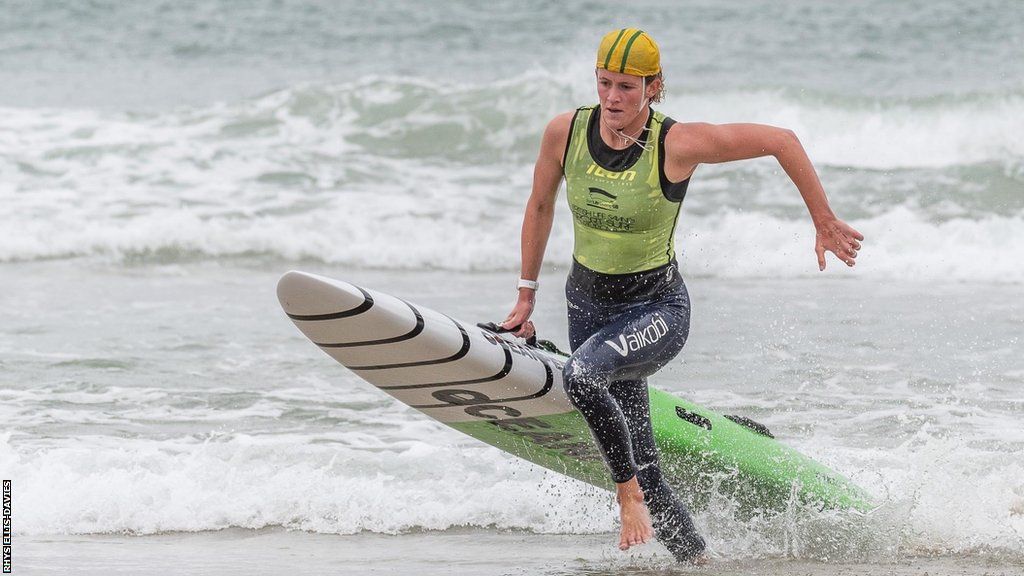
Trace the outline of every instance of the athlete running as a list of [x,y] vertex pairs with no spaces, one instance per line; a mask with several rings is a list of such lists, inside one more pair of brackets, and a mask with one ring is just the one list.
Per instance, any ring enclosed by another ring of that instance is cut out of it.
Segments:
[[687,509],[662,478],[651,427],[646,379],[679,353],[688,335],[690,312],[689,298],[675,260],[674,231],[688,183],[697,166],[773,155],[801,193],[816,229],[815,250],[820,271],[825,269],[826,250],[853,267],[864,236],[836,217],[810,161],[793,131],[765,125],[678,123],[650,107],[662,100],[663,82],[658,46],[648,34],[636,28],[612,31],[602,39],[597,53],[596,76],[599,103],[556,116],[546,127],[535,168],[532,192],[526,206],[521,239],[522,262],[518,301],[502,325],[527,338],[535,333],[530,317],[533,312],[539,272],[552,225],[556,195],[563,176],[574,225],[574,260],[566,285],[571,353],[563,374],[567,395],[587,421],[615,481],[621,521],[620,550],[658,538],[681,561],[703,562],[705,543],[694,527]]

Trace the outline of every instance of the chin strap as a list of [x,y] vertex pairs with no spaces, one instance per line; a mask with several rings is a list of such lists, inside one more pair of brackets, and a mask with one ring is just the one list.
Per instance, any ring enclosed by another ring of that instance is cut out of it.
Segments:
[[[653,146],[647,143],[647,139],[646,138],[642,141],[632,136],[627,135],[620,130],[616,130],[617,135],[625,141],[630,141],[635,144],[640,146],[644,150],[649,152],[653,150]],[[649,99],[646,95],[646,77],[642,77],[642,94],[644,95],[639,106],[637,114],[634,119],[640,115],[643,111],[645,106],[649,104]],[[649,130],[646,120],[642,128],[637,134],[638,136]]]
[[[644,150],[649,152],[653,150],[653,145],[649,144],[646,138],[640,140],[635,137],[626,134],[620,130],[612,129],[613,132],[619,137],[625,141],[629,141],[639,146]],[[637,134],[638,136],[650,130],[647,126],[646,120],[644,125]],[[643,109],[643,104],[640,109],[634,119],[639,116]]]
[[[646,139],[640,140],[633,136],[628,135],[621,131],[610,127],[605,124],[606,127],[623,140],[640,146],[645,151],[653,151],[653,145],[648,144]],[[646,77],[642,77],[642,94],[644,95],[638,108],[637,113],[630,122],[641,114],[645,107],[649,104],[650,100],[646,95]],[[637,134],[638,136],[643,133],[650,130],[646,122]],[[604,122],[603,117],[600,121]]]

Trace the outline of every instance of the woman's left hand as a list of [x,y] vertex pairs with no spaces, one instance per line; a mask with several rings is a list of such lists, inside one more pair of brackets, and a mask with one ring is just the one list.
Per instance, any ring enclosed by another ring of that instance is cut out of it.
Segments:
[[815,251],[817,255],[819,270],[824,271],[826,266],[825,252],[829,251],[852,268],[855,264],[855,260],[861,247],[860,242],[864,240],[864,236],[843,221],[833,218],[815,223],[816,229],[816,240]]

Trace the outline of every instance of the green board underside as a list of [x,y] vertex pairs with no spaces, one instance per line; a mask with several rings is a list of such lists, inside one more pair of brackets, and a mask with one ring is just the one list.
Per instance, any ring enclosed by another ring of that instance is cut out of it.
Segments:
[[[694,507],[701,510],[715,492],[731,498],[748,511],[785,509],[794,499],[823,508],[869,510],[868,496],[844,477],[777,441],[694,404],[650,387],[652,426],[660,453],[662,470],[670,485]],[[605,489],[613,489],[609,473],[584,419],[576,410],[565,413],[538,417],[453,423],[452,427],[471,436],[543,467]]]

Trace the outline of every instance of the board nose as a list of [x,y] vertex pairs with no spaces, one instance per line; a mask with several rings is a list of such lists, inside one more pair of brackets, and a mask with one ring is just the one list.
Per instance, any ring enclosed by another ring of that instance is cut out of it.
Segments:
[[285,312],[291,317],[308,317],[334,314],[358,308],[366,303],[366,296],[357,288],[351,284],[304,272],[292,270],[286,273],[280,278],[277,287],[278,299]]

